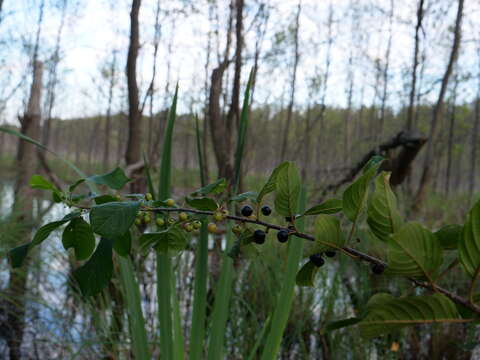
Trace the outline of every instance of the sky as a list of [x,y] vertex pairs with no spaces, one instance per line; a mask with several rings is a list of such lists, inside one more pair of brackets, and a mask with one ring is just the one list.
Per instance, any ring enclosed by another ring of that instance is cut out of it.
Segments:
[[[329,11],[333,10],[331,61],[326,98],[327,105],[346,106],[348,83],[353,75],[355,87],[353,103],[372,104],[375,81],[373,61],[377,58],[384,59],[388,43],[390,0],[302,0],[302,11],[300,19],[300,59],[296,89],[296,107],[301,109],[321,99],[321,91],[312,96],[308,86],[314,76],[324,78],[327,51]],[[128,41],[130,0],[66,0],[67,6],[65,21],[61,39],[61,59],[58,67],[59,79],[53,117],[69,118],[105,114],[107,105],[108,79],[102,78],[101,70],[107,68],[115,52],[117,61],[117,84],[114,96],[114,111],[125,111],[127,105],[124,70]],[[204,101],[204,94],[207,33],[216,26],[209,21],[207,0],[192,1],[184,0],[161,0],[161,34],[157,67],[155,111],[168,104],[176,81],[180,86],[180,111],[201,111]],[[29,63],[37,27],[40,0],[5,0],[0,31],[2,46],[0,50],[0,100],[5,98],[23,78],[23,84],[6,104],[0,115],[0,121],[15,122],[18,114],[22,114],[29,91],[30,76]],[[455,18],[456,2],[427,0],[424,45],[426,61],[422,91],[425,101],[433,102],[438,91],[438,81],[446,66],[452,35],[449,31]],[[417,1],[398,1],[394,3],[394,19],[392,25],[392,39],[388,105],[398,109],[404,102],[411,75],[406,72],[412,61],[414,23]],[[289,95],[293,48],[290,43],[284,51],[261,62],[254,100],[256,104],[285,104]],[[156,0],[143,0],[140,14],[140,37],[141,45],[138,67],[139,88],[143,97],[152,76],[153,42]],[[458,64],[461,75],[478,74],[478,55],[480,24],[474,20],[479,17],[479,0],[466,0],[463,44]],[[265,55],[274,49],[273,34],[288,30],[293,22],[298,0],[270,0],[271,9],[265,39],[261,46]],[[46,0],[40,38],[39,59],[45,61],[51,57],[62,16],[60,6],[64,0]],[[252,0],[248,4],[245,26],[249,31],[245,34],[246,54],[243,83],[247,77],[255,42],[255,27],[251,26],[257,3]],[[223,49],[228,7],[227,0],[219,0],[219,48]],[[461,84],[458,98],[462,101],[471,101],[477,92],[477,81],[475,77]],[[356,11],[360,16],[359,22],[353,24],[351,14]],[[210,71],[217,62],[216,54],[212,51]],[[348,60],[351,55],[354,60],[353,70],[349,71]],[[48,79],[48,74],[44,74],[44,84]],[[170,85],[166,90],[167,78]]]

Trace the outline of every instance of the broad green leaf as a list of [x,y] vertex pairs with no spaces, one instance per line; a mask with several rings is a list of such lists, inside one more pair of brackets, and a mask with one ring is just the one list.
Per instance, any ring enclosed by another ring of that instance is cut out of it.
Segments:
[[111,189],[120,190],[124,185],[130,181],[130,180],[125,174],[122,169],[118,167],[111,172],[101,175],[94,175],[85,179],[88,181],[90,181],[100,185],[105,185]]
[[164,250],[177,251],[183,250],[186,246],[186,239],[183,231],[182,231],[176,227],[171,227],[167,229],[162,231],[150,233],[145,233],[140,236],[139,241],[141,248],[145,249],[149,248],[153,246],[158,247]]
[[359,217],[362,213],[367,204],[368,195],[369,193],[369,186],[371,181],[375,176],[382,162],[374,162],[372,165],[366,164],[369,165],[368,170],[354,182],[344,191],[342,199],[343,211],[345,215],[351,222],[356,223]]
[[362,173],[366,173],[368,171],[372,168],[374,168],[378,169],[385,159],[383,156],[379,155],[373,155],[365,165],[362,170]]
[[13,135],[22,139],[30,143],[35,145],[44,150],[49,151],[51,150],[47,150],[49,149],[39,142],[17,131],[6,127],[0,126],[0,131],[6,133]]
[[286,217],[289,216],[294,216],[296,212],[301,185],[299,174],[296,165],[291,162],[287,162],[287,165],[279,170],[276,177],[275,211],[279,214]]
[[462,238],[463,225],[452,224],[444,226],[434,233],[436,237],[443,249],[448,250],[453,250],[457,248]]
[[96,196],[94,199],[95,203],[98,205],[99,205],[111,202],[117,202],[118,200],[118,198],[112,195],[106,194],[104,195]]
[[326,251],[327,250],[336,250],[335,246],[339,248],[343,247],[345,243],[345,238],[340,226],[340,222],[338,218],[332,215],[320,214],[315,221],[315,241],[313,242],[307,241],[305,245],[305,255],[308,256]]
[[296,284],[299,286],[303,286],[312,287],[314,286],[314,282],[315,276],[319,269],[319,267],[315,266],[312,262],[308,261],[302,267],[297,274],[296,279]]
[[255,201],[258,195],[256,192],[250,191],[248,192],[243,193],[233,196],[234,197],[230,198],[230,201],[239,202],[241,202],[246,200],[250,200]]
[[409,276],[424,279],[434,279],[437,271],[442,264],[443,256],[441,247],[432,232],[431,232],[418,223],[407,223],[389,238],[387,242],[388,246],[387,261],[388,265],[386,272],[391,275]]
[[186,197],[186,201],[188,205],[189,205],[193,208],[200,210],[209,211],[214,211],[218,209],[218,204],[212,199],[204,197],[202,198],[194,198]]
[[[34,246],[38,245],[44,241],[52,232],[66,223],[72,219],[65,219],[64,217],[64,219],[57,221],[52,222],[44,225],[37,230],[32,241],[32,246]],[[79,212],[78,215],[79,217]]]
[[198,189],[191,194],[193,196],[205,196],[209,194],[218,194],[222,193],[225,189],[227,185],[226,179],[222,178],[221,178],[212,183],[205,186],[199,189]]
[[375,189],[367,210],[368,214],[367,223],[374,234],[381,240],[386,241],[390,234],[394,233],[396,231],[403,225],[403,221],[397,209],[396,200],[395,196],[389,185],[390,173],[383,172],[375,179]]
[[19,246],[12,249],[8,252],[8,257],[12,268],[16,268],[21,267],[27,255],[31,245],[30,241],[29,243],[24,244]]
[[460,263],[465,271],[469,276],[474,277],[480,265],[480,201],[478,201],[470,211],[465,222],[462,233],[462,237],[458,246]]
[[95,251],[91,257],[86,263],[76,270],[74,271],[73,275],[78,283],[82,293],[85,296],[91,296],[101,292],[102,289],[107,286],[111,278],[113,269],[112,254],[112,242],[102,237]]
[[30,186],[35,189],[53,190],[58,191],[58,189],[51,183],[42,176],[40,175],[33,175],[30,179]]
[[351,317],[353,318],[341,319],[343,320],[334,321],[327,323],[325,327],[321,330],[321,334],[325,334],[330,332],[336,330],[346,327],[352,326],[358,324],[362,319],[363,318],[355,317]]
[[443,295],[439,294],[435,294],[431,296],[421,296],[402,298],[398,299],[393,297],[391,300],[375,304],[370,304],[368,311],[365,317],[358,323],[362,336],[366,338],[371,338],[386,334],[404,327],[417,324],[426,324],[450,322],[456,322],[461,321],[457,310],[453,302]]
[[303,215],[310,215],[329,214],[333,214],[338,212],[342,210],[342,200],[338,199],[329,199],[318,205],[312,207],[307,210]]
[[70,222],[65,228],[62,235],[62,243],[65,249],[74,248],[76,260],[84,260],[88,258],[92,253],[95,247],[95,237],[92,230],[90,225],[84,220],[80,217],[72,220]]
[[274,169],[266,183],[258,194],[256,201],[259,205],[261,203],[264,197],[268,194],[276,190],[277,177],[278,173],[283,169],[289,166],[289,162],[284,162]]
[[125,257],[129,255],[131,250],[131,245],[132,241],[130,231],[128,231],[123,235],[114,239],[113,244],[113,248],[116,252],[118,254]]
[[140,206],[139,202],[128,201],[126,202],[111,202],[93,206],[90,212],[90,223],[94,232],[108,239],[114,239],[125,234],[133,224]]

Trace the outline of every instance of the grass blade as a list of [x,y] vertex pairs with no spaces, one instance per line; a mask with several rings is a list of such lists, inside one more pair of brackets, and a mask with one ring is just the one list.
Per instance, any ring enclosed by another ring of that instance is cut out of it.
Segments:
[[142,311],[141,302],[140,290],[136,279],[131,261],[129,257],[118,256],[121,281],[127,304],[128,316],[133,347],[133,352],[137,360],[147,360],[151,359],[149,351],[147,336],[144,319]]
[[[286,326],[293,302],[295,286],[295,281],[300,261],[302,257],[304,241],[297,239],[293,239],[289,243],[287,263],[285,275],[283,283],[273,315],[269,334],[267,338],[265,347],[262,354],[261,360],[272,360],[276,359],[279,352],[284,330]],[[305,210],[306,198],[306,191],[305,186],[302,186],[299,198],[298,212],[301,213]],[[296,223],[298,230],[303,232],[304,228],[304,218],[300,218]]]
[[[232,284],[234,272],[233,265],[233,260],[227,255],[228,251],[223,254],[223,259],[219,282],[219,286],[216,294],[212,317],[212,330],[210,336],[208,359],[213,360],[221,359],[223,351],[227,319],[228,319],[230,298],[232,291]],[[247,131],[249,110],[248,112],[252,75],[251,71],[246,88],[244,98],[237,138],[237,145],[235,155],[235,174],[232,191],[235,195],[237,191],[240,179],[241,163],[244,151],[245,139]],[[228,250],[232,246],[233,238],[231,230],[231,224],[228,222],[226,236],[226,249]],[[231,205],[230,212],[233,213],[233,205]]]
[[[189,356],[189,360],[199,360],[203,358],[203,351],[205,336],[205,327],[207,296],[208,262],[208,234],[206,221],[202,221],[202,225],[195,253],[195,266],[194,289],[194,294],[192,314],[192,323],[190,339]],[[199,129],[198,116],[195,117],[196,133],[196,138],[197,152],[200,168],[200,181],[203,188],[206,184],[203,164],[202,143]]]
[[[183,337],[181,333],[180,318],[180,313],[175,292],[171,292],[175,287],[175,280],[173,277],[171,257],[167,254],[157,252],[157,292],[158,310],[160,333],[161,359],[173,359],[180,353],[181,359],[183,356]],[[178,84],[177,84],[171,107],[169,112],[163,147],[160,169],[160,173],[158,193],[158,199],[163,200],[169,197],[171,192],[171,161],[173,130],[176,117],[176,109],[178,93]],[[173,301],[174,309],[172,306],[172,298],[175,297]],[[175,326],[171,325],[175,320]]]
[[147,154],[143,153],[144,164],[144,168],[147,184],[147,188],[149,193],[152,194],[153,199],[156,199],[156,194],[153,183],[150,170],[150,165],[147,160],[146,155]]

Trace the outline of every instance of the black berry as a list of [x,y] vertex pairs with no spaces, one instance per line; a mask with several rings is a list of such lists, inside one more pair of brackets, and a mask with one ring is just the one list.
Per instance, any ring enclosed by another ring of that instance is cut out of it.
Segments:
[[373,264],[372,268],[372,272],[375,274],[379,275],[383,273],[385,269],[385,266],[381,264],[375,263],[377,264]]
[[286,222],[290,222],[291,224],[292,220],[292,217],[290,216],[286,216],[288,217],[285,217]]
[[263,230],[258,229],[257,231],[256,229],[253,235],[254,242],[258,244],[263,244],[265,241],[266,234],[265,233]]
[[324,252],[326,253],[325,254],[326,256],[331,258],[335,256],[336,254],[336,252],[332,250],[328,250]]
[[318,253],[310,256],[310,260],[315,266],[319,267],[323,266],[325,262],[320,253]]
[[248,205],[246,205],[242,207],[241,212],[243,216],[248,217],[252,215],[253,213],[253,208],[250,206]]
[[285,230],[279,230],[277,234],[277,238],[279,242],[284,243],[288,241],[288,237],[289,235],[287,231]]
[[270,215],[272,211],[270,207],[268,205],[264,205],[261,209],[262,214],[266,216],[269,216]]

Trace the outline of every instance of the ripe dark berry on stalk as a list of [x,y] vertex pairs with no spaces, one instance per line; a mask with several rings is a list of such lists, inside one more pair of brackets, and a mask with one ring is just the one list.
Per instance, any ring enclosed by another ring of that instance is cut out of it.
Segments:
[[326,253],[325,254],[326,256],[331,258],[335,256],[336,254],[336,252],[332,250],[328,250],[324,252]]
[[268,205],[264,205],[261,209],[262,214],[266,216],[269,216],[270,215],[272,211],[270,207]]
[[287,231],[285,230],[279,230],[277,234],[277,238],[279,242],[284,243],[288,241],[288,237],[289,235]]
[[258,244],[263,244],[265,241],[266,234],[265,233],[263,230],[258,229],[257,231],[256,229],[253,235],[254,242]]
[[381,264],[376,264],[378,263],[374,264],[373,264],[372,268],[372,272],[375,274],[379,275],[383,273],[385,269],[385,266]]
[[319,267],[323,266],[325,262],[321,254],[319,253],[318,253],[310,256],[310,260],[315,266]]
[[252,215],[253,213],[253,208],[249,205],[244,205],[241,210],[241,214],[246,217],[248,217]]

